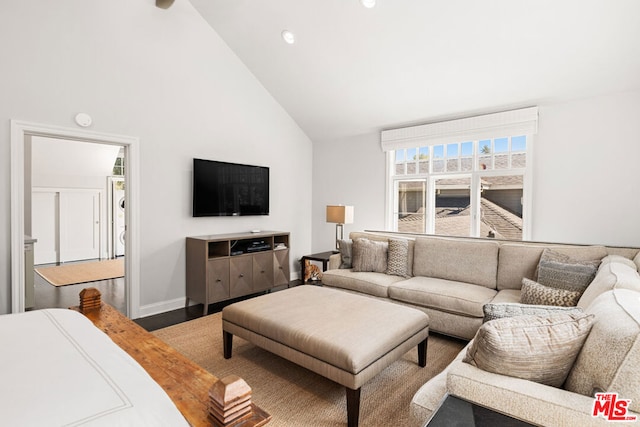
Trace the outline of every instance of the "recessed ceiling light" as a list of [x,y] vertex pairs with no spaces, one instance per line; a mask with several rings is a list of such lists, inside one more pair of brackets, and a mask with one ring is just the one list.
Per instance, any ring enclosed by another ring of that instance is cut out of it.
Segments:
[[369,8],[373,8],[376,4],[376,0],[360,0],[360,2],[364,7]]
[[295,36],[292,32],[288,30],[283,30],[285,31],[282,31],[281,35],[284,41],[289,44],[294,44],[295,42]]

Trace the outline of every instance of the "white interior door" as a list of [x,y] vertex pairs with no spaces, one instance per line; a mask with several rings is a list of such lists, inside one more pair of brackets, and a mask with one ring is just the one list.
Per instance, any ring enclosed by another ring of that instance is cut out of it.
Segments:
[[85,191],[65,191],[60,193],[60,248],[61,262],[89,259],[95,259],[100,257],[100,192],[95,190]]
[[32,197],[32,233],[37,242],[34,247],[34,261],[35,265],[100,258],[101,224],[100,204],[101,198],[101,191],[96,189],[34,189]]
[[59,262],[59,238],[58,234],[59,210],[59,193],[54,191],[34,191],[32,195],[32,236],[38,241],[34,246],[34,265],[47,264]]

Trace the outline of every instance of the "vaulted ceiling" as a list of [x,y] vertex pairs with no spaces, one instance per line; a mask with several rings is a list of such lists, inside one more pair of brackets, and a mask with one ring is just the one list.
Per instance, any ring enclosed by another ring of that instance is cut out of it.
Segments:
[[[190,0],[205,19],[314,142],[337,141],[383,129],[520,107],[640,89],[640,0],[377,0],[376,8],[366,9],[356,0]],[[295,33],[296,43],[287,45],[280,36],[285,29]]]

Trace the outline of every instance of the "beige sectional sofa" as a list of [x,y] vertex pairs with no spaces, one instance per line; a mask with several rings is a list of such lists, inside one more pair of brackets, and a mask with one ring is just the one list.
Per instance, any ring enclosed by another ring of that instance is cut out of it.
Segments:
[[599,246],[587,246],[500,241],[488,239],[458,238],[371,232],[351,232],[350,239],[364,238],[376,241],[387,241],[391,239],[407,239],[409,247],[407,261],[408,278],[377,272],[355,272],[351,269],[341,269],[341,255],[337,254],[331,257],[328,271],[324,272],[322,280],[323,285],[363,294],[415,307],[427,313],[430,318],[430,329],[435,332],[471,340],[482,323],[484,304],[494,302],[519,302],[522,278],[534,279],[539,260],[544,248],[551,247],[576,259],[583,260],[600,259],[613,253],[633,260],[640,249]]
[[620,398],[631,399],[629,415],[640,417],[640,320],[640,249],[630,248],[498,241],[488,239],[452,238],[372,232],[355,232],[350,234],[351,240],[362,238],[382,242],[392,239],[406,239],[408,248],[406,277],[376,272],[356,272],[351,269],[339,268],[342,258],[340,254],[334,255],[322,279],[323,285],[367,295],[420,309],[430,315],[430,329],[436,332],[472,340],[483,323],[483,306],[488,303],[520,303],[522,278],[536,279],[539,260],[544,249],[550,248],[580,260],[601,259],[596,276],[581,296],[577,304],[585,313],[593,315],[592,327],[563,386],[553,387],[528,380],[486,371],[464,361],[472,341],[444,371],[425,384],[415,395],[411,404],[411,412],[417,426],[425,422],[447,393],[452,394],[539,425],[602,425],[610,423],[601,417],[592,417],[593,393],[599,391],[619,392]]

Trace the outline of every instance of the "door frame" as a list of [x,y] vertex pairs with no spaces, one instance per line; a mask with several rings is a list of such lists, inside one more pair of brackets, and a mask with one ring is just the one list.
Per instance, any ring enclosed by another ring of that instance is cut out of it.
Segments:
[[36,136],[74,141],[123,146],[125,150],[125,158],[127,159],[125,196],[128,201],[125,217],[127,236],[125,243],[125,295],[127,316],[131,318],[139,318],[140,302],[140,248],[139,237],[140,233],[139,208],[139,138],[130,136],[111,134],[15,120],[11,120],[11,309],[13,313],[23,312],[25,308],[25,263],[24,254],[25,174],[25,142],[28,138]]
[[[115,224],[114,207],[117,202],[114,197],[114,187],[116,182],[123,182],[126,190],[126,179],[122,176],[107,176],[107,183],[106,209],[107,217],[107,251],[109,260],[117,258],[116,249],[116,240],[118,237],[115,232]],[[125,248],[125,257],[126,255],[126,246]],[[126,213],[126,207],[125,209],[125,215]]]

